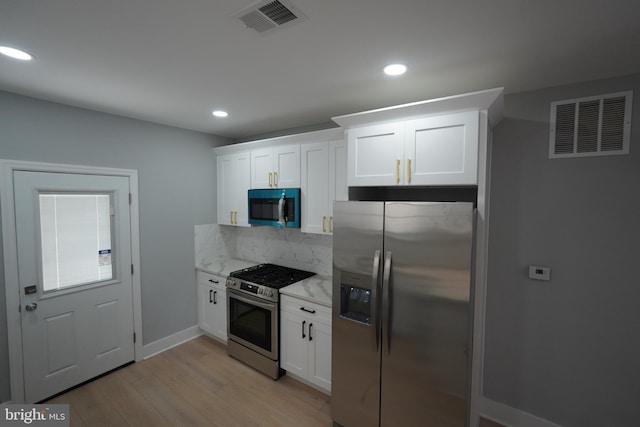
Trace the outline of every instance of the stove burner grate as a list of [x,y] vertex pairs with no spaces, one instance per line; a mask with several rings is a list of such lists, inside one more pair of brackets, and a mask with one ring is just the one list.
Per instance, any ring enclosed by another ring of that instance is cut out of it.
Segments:
[[314,275],[315,273],[286,267],[268,263],[261,264],[241,270],[230,273],[230,277],[235,277],[250,282],[275,289],[279,289]]

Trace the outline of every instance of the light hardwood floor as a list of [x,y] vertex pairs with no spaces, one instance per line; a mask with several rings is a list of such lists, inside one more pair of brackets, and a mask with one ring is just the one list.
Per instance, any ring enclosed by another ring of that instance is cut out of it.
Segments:
[[[274,381],[228,356],[225,347],[212,339],[202,336],[144,361],[133,364],[51,399],[47,403],[66,403],[70,405],[72,426],[237,426],[241,427],[254,426],[317,426],[328,427],[332,425],[331,416],[330,397],[286,376]],[[499,426],[483,420],[480,427],[494,427]]]

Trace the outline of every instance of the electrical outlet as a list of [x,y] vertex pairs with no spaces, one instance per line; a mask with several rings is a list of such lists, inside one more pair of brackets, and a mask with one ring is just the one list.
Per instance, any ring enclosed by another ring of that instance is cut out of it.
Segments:
[[530,265],[529,268],[529,278],[536,280],[549,281],[550,279],[550,267]]

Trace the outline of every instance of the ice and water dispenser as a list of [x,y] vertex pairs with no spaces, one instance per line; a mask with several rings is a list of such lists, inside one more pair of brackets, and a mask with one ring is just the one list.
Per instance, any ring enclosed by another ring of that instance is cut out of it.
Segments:
[[347,319],[366,324],[371,324],[371,276],[341,271],[340,286],[340,316]]

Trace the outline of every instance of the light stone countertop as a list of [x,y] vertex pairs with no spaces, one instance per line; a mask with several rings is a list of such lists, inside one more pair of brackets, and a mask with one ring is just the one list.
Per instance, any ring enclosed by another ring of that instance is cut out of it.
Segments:
[[331,308],[332,306],[332,278],[330,277],[316,275],[295,283],[284,288],[280,289],[280,293],[286,295],[322,305]]
[[259,264],[258,262],[253,262],[244,260],[234,259],[226,260],[214,263],[208,263],[205,265],[196,265],[196,269],[225,278],[233,271],[239,270],[253,266]]
[[[331,277],[315,275],[311,277],[295,283],[284,288],[280,289],[280,293],[286,295],[322,305],[330,308],[332,305],[332,281]],[[236,259],[230,259],[204,265],[196,265],[196,269],[208,273],[226,278],[232,272],[260,264],[259,262],[255,262]]]

